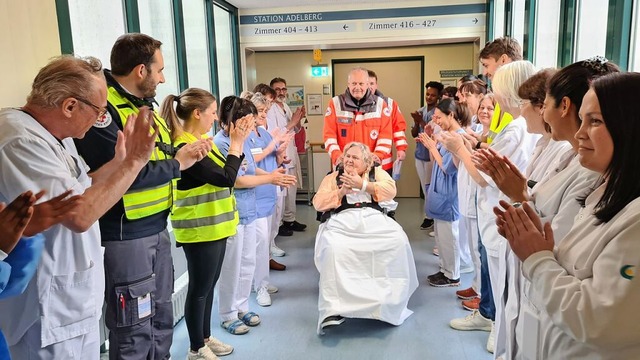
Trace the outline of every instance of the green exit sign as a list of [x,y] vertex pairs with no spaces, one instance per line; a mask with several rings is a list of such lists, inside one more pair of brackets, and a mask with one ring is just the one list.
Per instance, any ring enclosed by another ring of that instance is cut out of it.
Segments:
[[311,76],[314,77],[325,77],[329,76],[328,66],[326,65],[312,65]]

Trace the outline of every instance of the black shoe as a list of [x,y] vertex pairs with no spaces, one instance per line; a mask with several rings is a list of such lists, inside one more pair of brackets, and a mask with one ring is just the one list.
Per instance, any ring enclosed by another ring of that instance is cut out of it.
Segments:
[[330,316],[324,319],[321,325],[321,329],[329,326],[334,326],[342,324],[345,320],[342,316],[336,315],[334,316]]
[[441,275],[437,277],[428,277],[428,281],[431,286],[438,287],[446,287],[459,286],[460,282],[460,279],[451,279],[447,278],[442,272],[433,275]]
[[291,222],[283,221],[283,226],[293,231],[297,231],[300,232],[305,230],[307,226],[308,225],[302,224],[294,220],[295,221]]
[[279,227],[278,236],[291,236],[293,235],[293,231],[284,225],[282,225]]
[[431,275],[427,276],[427,280],[430,282],[432,280],[434,280],[442,277],[445,275],[440,271],[436,273]]
[[426,230],[432,227],[434,223],[434,220],[432,219],[425,218],[422,223],[420,227],[422,230]]

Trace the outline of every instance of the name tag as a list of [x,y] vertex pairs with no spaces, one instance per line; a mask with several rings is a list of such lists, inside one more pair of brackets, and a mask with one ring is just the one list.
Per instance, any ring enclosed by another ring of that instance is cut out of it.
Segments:
[[255,148],[251,148],[250,150],[253,156],[254,155],[261,154],[263,153],[263,149],[259,147]]
[[343,124],[351,124],[352,120],[351,118],[337,118],[338,123]]
[[138,315],[139,319],[141,319],[147,317],[151,315],[151,302],[150,293],[147,293],[147,294],[143,296],[138,298]]

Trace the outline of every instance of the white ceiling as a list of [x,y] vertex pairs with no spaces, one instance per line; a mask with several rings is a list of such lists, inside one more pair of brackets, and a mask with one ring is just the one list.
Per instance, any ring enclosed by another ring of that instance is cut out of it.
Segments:
[[291,7],[315,5],[320,6],[330,5],[359,4],[385,3],[389,3],[389,0],[282,0],[278,1],[270,0],[228,0],[226,1],[239,9],[267,8],[286,7]]

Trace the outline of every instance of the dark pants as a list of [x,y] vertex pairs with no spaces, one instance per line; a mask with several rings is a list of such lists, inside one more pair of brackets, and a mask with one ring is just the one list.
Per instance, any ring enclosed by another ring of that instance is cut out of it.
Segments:
[[481,299],[479,305],[479,312],[482,316],[495,322],[495,305],[492,292],[491,282],[488,265],[488,260],[486,250],[479,235],[478,240],[478,249],[480,254],[481,266]]
[[105,300],[107,305],[105,322],[110,331],[109,336],[109,356],[110,360],[121,359],[169,359],[173,332],[173,316],[172,297],[174,280],[169,232],[165,230],[152,236],[131,240],[102,242],[105,247],[104,263],[105,267]]
[[185,320],[189,335],[191,350],[196,352],[204,346],[204,339],[208,338],[211,334],[211,316],[214,294],[214,287],[218,280],[224,257],[227,242],[226,238],[221,240],[198,243],[184,244],[181,245],[184,251],[187,262],[189,281],[185,307]]

